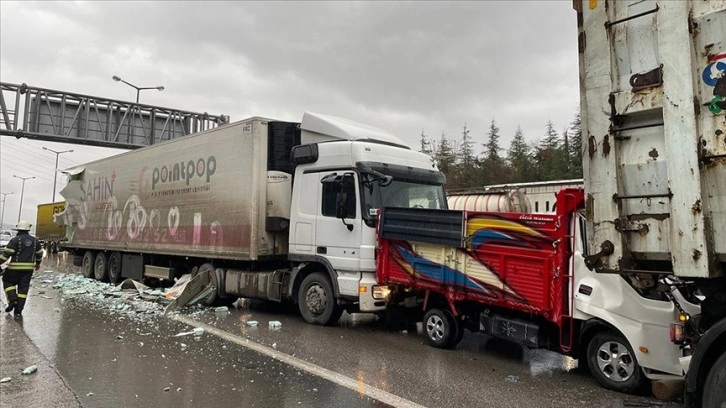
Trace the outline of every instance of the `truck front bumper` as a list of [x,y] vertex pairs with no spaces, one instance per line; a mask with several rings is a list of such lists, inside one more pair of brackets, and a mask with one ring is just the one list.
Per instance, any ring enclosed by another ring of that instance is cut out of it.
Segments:
[[378,286],[374,274],[362,273],[361,279],[359,283],[359,310],[362,312],[375,312],[385,310],[386,306],[386,299],[374,299],[373,295],[374,291],[373,287]]

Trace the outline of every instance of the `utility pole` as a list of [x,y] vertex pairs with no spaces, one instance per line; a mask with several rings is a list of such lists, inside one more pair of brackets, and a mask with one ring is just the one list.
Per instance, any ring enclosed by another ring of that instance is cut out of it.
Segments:
[[4,214],[5,208],[6,196],[9,195],[14,194],[14,192],[9,192],[11,193],[0,193],[3,197],[2,198],[2,210],[0,214],[0,229],[1,231],[3,226],[4,220]]
[[58,167],[58,159],[60,154],[64,153],[73,152],[74,150],[72,149],[64,151],[56,151],[52,149],[50,149],[46,147],[41,147],[44,149],[56,154],[55,168],[54,175],[54,182],[53,195],[52,202],[55,202],[56,192],[57,177]]
[[18,224],[21,220],[22,204],[23,203],[24,189],[25,181],[29,179],[33,179],[37,177],[34,176],[30,177],[20,177],[16,175],[13,175],[13,177],[21,179],[23,181],[22,186],[21,193],[19,210],[18,217]]

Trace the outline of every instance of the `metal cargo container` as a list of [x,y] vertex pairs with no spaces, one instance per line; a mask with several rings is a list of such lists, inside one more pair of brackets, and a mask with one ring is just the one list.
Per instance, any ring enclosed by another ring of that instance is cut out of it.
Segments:
[[713,277],[722,275],[726,258],[726,156],[726,1],[597,1],[575,2],[579,12],[579,40],[585,185],[589,243],[593,251],[588,263],[602,272],[638,273],[663,271],[686,277]]
[[69,170],[69,183],[61,192],[67,203],[66,211],[55,218],[57,222],[67,224],[68,247],[241,260],[257,260],[287,254],[288,228],[292,180],[289,156],[292,146],[300,143],[300,129],[298,123],[274,122],[257,116],[249,119],[178,139],[103,159]]
[[45,241],[60,241],[65,239],[65,226],[54,223],[53,218],[55,214],[58,214],[63,212],[65,208],[65,202],[53,202],[55,203],[40,204],[37,208],[37,215],[35,229],[35,236],[39,239]]

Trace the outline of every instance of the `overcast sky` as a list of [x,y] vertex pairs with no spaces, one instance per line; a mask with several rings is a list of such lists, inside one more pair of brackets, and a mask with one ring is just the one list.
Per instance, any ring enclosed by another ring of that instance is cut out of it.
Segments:
[[[142,91],[140,102],[196,112],[230,115],[233,122],[254,115],[299,122],[305,110],[343,117],[391,131],[418,150],[422,130],[436,140],[443,132],[455,142],[466,124],[479,152],[492,118],[500,128],[502,145],[507,148],[518,124],[529,141],[539,141],[549,119],[559,132],[571,122],[579,104],[576,17],[571,0],[556,1],[376,2],[99,2],[0,2],[0,81],[130,101],[135,100],[135,90],[110,78],[115,74],[138,86],[165,86],[165,91]],[[75,149],[58,157],[60,169],[121,152],[116,150],[43,142],[0,136],[0,193],[6,193],[5,225],[17,222],[22,182],[12,175],[37,177],[26,182],[21,218],[35,222],[37,204],[51,202],[56,155],[42,149],[43,145],[57,151]],[[66,183],[59,177],[57,191]]]

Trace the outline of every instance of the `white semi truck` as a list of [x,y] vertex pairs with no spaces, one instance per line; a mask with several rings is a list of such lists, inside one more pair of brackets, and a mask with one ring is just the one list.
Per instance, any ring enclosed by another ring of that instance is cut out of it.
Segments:
[[255,117],[189,136],[110,157],[68,170],[69,184],[60,192],[66,200],[66,211],[55,217],[57,223],[65,224],[68,241],[66,246],[85,276],[117,283],[122,277],[171,280],[185,273],[209,273],[215,290],[204,300],[207,305],[241,297],[297,303],[306,322],[324,325],[336,322],[343,310],[369,312],[384,311],[386,302],[372,298],[375,277],[375,227],[377,211],[383,196],[387,202],[403,207],[419,205],[424,199],[430,208],[446,208],[443,174],[432,167],[429,156],[411,150],[400,139],[382,131],[339,118],[307,113],[299,124]]
[[689,282],[699,287],[692,297],[701,301],[701,315],[682,312],[671,328],[672,339],[693,355],[681,359],[687,374],[685,388],[688,407],[723,407],[726,402],[726,115],[726,2],[693,0],[621,1],[575,0],[578,21],[584,170],[589,249],[587,265],[597,272],[619,274],[641,293],[654,298],[672,299],[672,284]]

